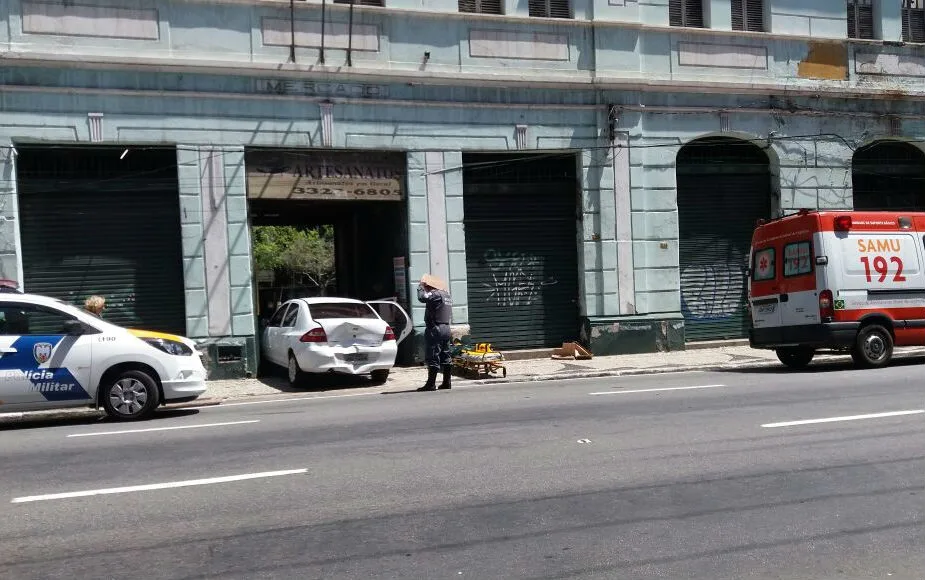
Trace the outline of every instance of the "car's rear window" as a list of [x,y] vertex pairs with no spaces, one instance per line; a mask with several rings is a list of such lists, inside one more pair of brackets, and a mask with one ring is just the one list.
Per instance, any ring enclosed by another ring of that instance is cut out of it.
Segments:
[[379,318],[374,310],[368,305],[364,303],[344,303],[332,302],[330,303],[315,303],[309,305],[309,311],[312,319],[351,318]]

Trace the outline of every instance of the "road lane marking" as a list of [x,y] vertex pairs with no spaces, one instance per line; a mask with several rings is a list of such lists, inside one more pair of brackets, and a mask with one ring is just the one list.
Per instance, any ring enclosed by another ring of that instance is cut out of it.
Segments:
[[350,397],[370,396],[380,394],[378,391],[374,393],[357,393],[337,395],[319,396],[273,399],[254,401],[250,401],[226,403],[221,403],[218,405],[212,405],[197,407],[187,407],[188,410],[199,410],[220,408],[225,407],[249,405],[290,402],[323,399],[345,398]]
[[84,437],[138,433],[173,430],[202,428],[255,423],[261,421],[259,420],[244,420],[240,421],[216,423],[174,426],[114,431],[80,433],[67,435],[68,438],[77,437]]
[[82,497],[98,495],[113,494],[166,489],[214,484],[298,474],[305,474],[308,469],[298,469],[256,473],[201,479],[112,488],[21,497],[12,499],[11,503],[20,503]]
[[849,421],[910,415],[925,413],[925,409],[910,410],[857,415],[793,421],[763,424],[761,427],[766,428],[774,428],[813,424]]
[[593,392],[588,394],[593,396],[600,395],[609,395],[622,394],[641,393],[686,390],[715,388],[724,387],[727,385],[721,384],[715,384],[711,385],[686,386],[680,387],[669,387],[645,389],[625,390],[617,390],[601,392]]

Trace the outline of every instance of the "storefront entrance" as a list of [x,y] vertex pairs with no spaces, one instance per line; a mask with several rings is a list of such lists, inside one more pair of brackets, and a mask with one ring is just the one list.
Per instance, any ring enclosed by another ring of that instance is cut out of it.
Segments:
[[[394,299],[410,314],[407,278],[406,159],[404,154],[375,152],[251,149],[245,153],[248,180],[249,218],[252,234],[258,322],[262,324],[283,301],[293,298],[325,295],[369,300]],[[399,361],[405,360],[405,353],[400,350]]]

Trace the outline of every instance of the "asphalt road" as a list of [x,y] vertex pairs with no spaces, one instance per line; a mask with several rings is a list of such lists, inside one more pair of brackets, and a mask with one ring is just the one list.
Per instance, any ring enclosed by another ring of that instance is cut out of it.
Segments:
[[359,395],[204,408],[129,425],[100,421],[65,422],[4,428],[0,433],[0,578],[422,578],[509,578],[900,579],[921,580],[925,569],[925,390],[921,362],[872,371],[831,368],[796,374],[778,368],[747,372],[695,373],[458,388],[448,392]]

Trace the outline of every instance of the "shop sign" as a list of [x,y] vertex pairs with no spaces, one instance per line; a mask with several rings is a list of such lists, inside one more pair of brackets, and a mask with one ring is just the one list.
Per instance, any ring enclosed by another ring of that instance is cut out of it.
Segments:
[[246,155],[248,198],[256,199],[401,201],[404,195],[405,165],[404,155],[390,155],[386,156],[365,152],[321,152],[307,151],[249,151]]

